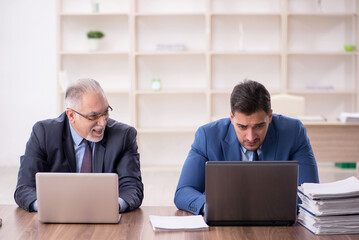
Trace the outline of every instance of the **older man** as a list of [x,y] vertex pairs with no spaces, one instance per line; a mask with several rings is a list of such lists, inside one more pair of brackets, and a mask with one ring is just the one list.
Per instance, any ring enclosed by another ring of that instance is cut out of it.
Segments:
[[143,198],[143,186],[141,176],[138,150],[136,139],[137,131],[132,127],[109,118],[109,113],[112,109],[109,104],[103,90],[97,81],[90,79],[81,79],[68,86],[65,97],[66,111],[57,118],[37,122],[34,126],[24,154],[20,159],[20,167],[18,175],[18,180],[14,196],[17,204],[28,211],[37,211],[37,207],[35,176],[36,172],[76,172],[117,173],[119,180],[119,208],[121,212],[133,210],[141,205]]

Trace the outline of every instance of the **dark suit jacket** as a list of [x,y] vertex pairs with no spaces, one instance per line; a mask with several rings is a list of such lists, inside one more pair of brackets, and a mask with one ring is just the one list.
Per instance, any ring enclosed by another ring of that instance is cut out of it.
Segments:
[[[38,172],[76,172],[76,162],[72,136],[70,131],[69,120],[64,112],[58,118],[41,121],[36,123],[33,128],[29,141],[27,143],[25,153],[20,159],[20,167],[18,175],[18,180],[14,196],[16,203],[25,210],[30,211],[30,205],[37,199],[36,194],[35,174]],[[143,186],[141,177],[139,157],[138,149],[136,139],[137,132],[134,128],[122,123],[120,123],[112,119],[108,119],[103,138],[100,142],[96,143],[95,154],[95,162],[94,171],[98,173],[117,173],[119,178],[119,196],[129,204],[127,211],[133,210],[141,205],[143,198]]]
[[[233,126],[229,118],[210,123],[200,127],[196,133],[195,138],[190,151],[184,164],[177,188],[174,201],[178,208],[198,215],[205,202],[205,165],[206,161],[241,161],[241,155],[240,144],[238,140]],[[315,158],[308,138],[304,127],[300,121],[279,115],[273,114],[272,122],[269,125],[265,139],[262,145],[262,151],[261,160],[265,161],[270,160],[295,160],[299,162],[299,184],[306,182],[319,182],[317,166]]]

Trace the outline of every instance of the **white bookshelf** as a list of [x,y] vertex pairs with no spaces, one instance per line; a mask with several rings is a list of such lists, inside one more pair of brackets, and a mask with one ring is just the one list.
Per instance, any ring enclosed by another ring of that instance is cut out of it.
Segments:
[[[316,0],[111,0],[99,0],[99,11],[94,13],[90,0],[57,0],[58,38],[58,72],[66,72],[69,82],[81,77],[90,77],[98,80],[106,91],[109,101],[114,110],[111,117],[134,126],[138,131],[139,148],[142,165],[181,165],[189,151],[196,129],[202,124],[228,116],[230,110],[229,97],[234,85],[246,78],[256,80],[264,84],[272,94],[285,93],[304,96],[306,100],[306,115],[323,115],[328,118],[335,118],[343,111],[359,111],[358,62],[358,52],[345,52],[343,46],[348,43],[358,47],[358,0],[322,0],[321,7]],[[106,36],[101,40],[100,51],[88,52],[86,33],[90,30],[102,30]],[[63,111],[64,78],[59,78],[59,112]],[[150,87],[153,78],[161,78],[161,91],[154,91]]]

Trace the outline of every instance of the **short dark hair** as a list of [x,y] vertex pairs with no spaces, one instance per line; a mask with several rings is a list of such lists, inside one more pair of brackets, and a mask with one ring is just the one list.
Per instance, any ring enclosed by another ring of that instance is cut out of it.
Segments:
[[246,80],[236,85],[233,90],[230,99],[231,107],[231,111],[233,115],[237,112],[243,113],[247,115],[251,115],[259,110],[263,110],[268,116],[271,109],[271,104],[270,95],[268,91],[261,83],[251,80]]

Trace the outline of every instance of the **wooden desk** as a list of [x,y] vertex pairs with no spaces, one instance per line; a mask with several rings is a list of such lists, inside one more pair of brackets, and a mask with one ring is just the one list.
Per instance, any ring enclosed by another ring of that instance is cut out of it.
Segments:
[[303,123],[307,130],[307,134],[309,138],[317,161],[320,162],[359,162],[359,123],[342,123],[338,121],[334,120],[328,120],[330,121],[317,123],[311,122],[303,122]]
[[0,239],[67,239],[75,239],[79,240],[84,239],[179,239],[216,239],[220,240],[225,239],[245,239],[258,240],[287,239],[310,240],[314,239],[321,240],[344,240],[359,239],[359,235],[338,235],[318,236],[314,235],[300,225],[296,225],[288,227],[210,227],[210,231],[198,232],[153,232],[149,219],[149,215],[180,216],[191,215],[183,211],[178,210],[174,207],[144,207],[128,213],[122,214],[122,218],[119,224],[43,224],[38,221],[36,213],[29,213],[22,209],[14,205],[0,205],[0,216],[3,220],[3,225],[0,229]]

